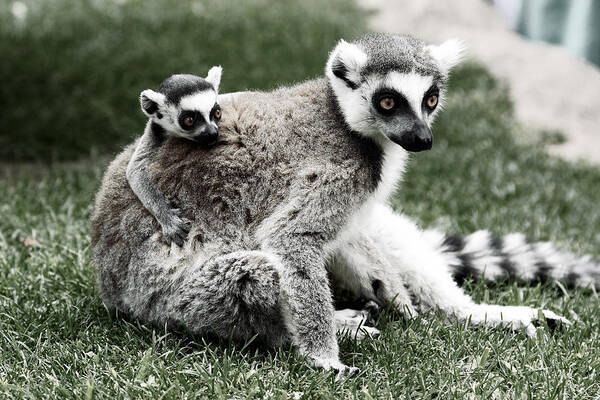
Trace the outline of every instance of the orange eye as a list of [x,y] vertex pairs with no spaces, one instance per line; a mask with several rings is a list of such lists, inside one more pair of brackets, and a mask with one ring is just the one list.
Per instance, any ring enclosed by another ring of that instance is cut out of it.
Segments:
[[389,97],[385,97],[381,99],[379,104],[382,109],[388,111],[394,108],[395,104],[395,102],[393,98]]
[[221,118],[222,114],[220,109],[216,109],[218,110],[215,110],[214,114],[214,118],[218,120]]
[[192,117],[187,117],[183,119],[183,124],[187,127],[193,127],[195,122],[195,119]]
[[436,107],[438,103],[438,97],[437,95],[433,95],[426,99],[426,104],[428,108],[432,109]]

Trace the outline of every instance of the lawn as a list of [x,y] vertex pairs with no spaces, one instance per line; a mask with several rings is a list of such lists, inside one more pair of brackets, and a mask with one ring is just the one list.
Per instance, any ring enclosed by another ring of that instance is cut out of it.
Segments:
[[[105,56],[115,49],[125,58],[125,48],[134,59],[105,64],[103,72],[92,68],[99,58],[69,68],[69,61],[50,60],[59,68],[67,68],[44,96],[60,96],[81,83],[82,90],[97,87],[99,95],[94,101],[82,93],[67,101],[71,108],[54,127],[50,114],[39,117],[48,131],[36,131],[34,121],[19,125],[23,110],[34,110],[40,100],[25,101],[34,90],[24,77],[30,73],[42,80],[34,61],[21,69],[0,62],[0,67],[19,74],[24,93],[14,93],[2,111],[11,110],[0,126],[1,154],[13,162],[0,164],[0,398],[361,398],[478,398],[595,399],[600,395],[600,303],[596,294],[578,290],[562,291],[556,284],[521,287],[509,282],[488,289],[482,282],[467,282],[466,289],[477,301],[545,307],[576,321],[570,330],[546,331],[533,340],[501,329],[474,328],[432,316],[404,322],[394,311],[384,311],[377,322],[381,337],[359,343],[343,337],[341,344],[342,360],[361,369],[360,375],[335,383],[331,375],[309,368],[289,349],[270,350],[247,343],[215,342],[142,324],[104,307],[97,292],[91,259],[89,225],[93,198],[110,153],[131,139],[144,124],[137,105],[138,92],[180,69],[206,70],[212,63],[224,65],[223,89],[267,88],[321,74],[328,50],[339,36],[352,37],[364,27],[359,10],[345,0],[317,10],[318,0],[305,1],[300,5],[288,0],[279,3],[222,1],[184,4],[201,6],[199,31],[170,26],[176,11],[157,0],[147,9],[132,0],[118,7],[133,7],[122,14],[94,14],[96,27],[79,26],[82,11],[76,7],[61,26],[81,32],[96,28],[99,41],[118,20],[125,32],[135,19],[142,34],[115,44],[109,40],[97,50]],[[418,219],[425,226],[440,226],[448,231],[465,233],[485,227],[498,234],[519,230],[536,239],[556,241],[569,250],[599,256],[600,232],[600,170],[551,158],[542,151],[544,135],[524,129],[514,121],[507,89],[479,66],[468,62],[453,75],[447,107],[436,123],[434,150],[413,156],[405,181],[394,200],[395,207]],[[59,55],[69,53],[60,47],[61,40],[82,41],[75,48],[85,48],[86,41],[63,33],[49,40],[52,22],[38,32],[13,26],[15,34],[30,34],[31,53],[50,51],[53,39]],[[125,78],[131,65],[160,65]],[[4,36],[0,49],[14,51],[16,57],[26,50],[12,48]],[[193,44],[172,40],[194,33]],[[156,47],[170,58],[149,57]],[[144,42],[142,33],[154,31],[157,36]],[[63,105],[50,102],[47,107],[57,113]],[[0,85],[4,97],[15,83]],[[7,126],[14,126],[20,134],[7,135]],[[86,82],[86,72],[93,72],[94,83]],[[192,47],[200,51],[196,57],[188,53]],[[50,159],[77,161],[46,163]],[[101,4],[90,0],[81,4]]]

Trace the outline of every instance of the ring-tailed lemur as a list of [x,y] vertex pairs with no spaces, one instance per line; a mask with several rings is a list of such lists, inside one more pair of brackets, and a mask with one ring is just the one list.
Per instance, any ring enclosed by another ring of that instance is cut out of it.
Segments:
[[221,109],[217,101],[218,90],[222,71],[221,67],[212,67],[205,79],[194,75],[186,74],[173,75],[161,83],[157,91],[146,89],[140,93],[140,102],[142,110],[149,118],[145,130],[127,167],[126,175],[132,189],[142,203],[152,213],[162,228],[163,238],[168,243],[174,242],[181,247],[190,229],[190,221],[182,216],[180,209],[172,205],[164,194],[157,189],[156,184],[151,178],[149,170],[159,148],[168,137],[181,138],[203,144],[215,144],[219,133],[217,124],[221,117]]
[[[412,315],[432,309],[460,319],[491,326],[505,325],[533,336],[539,311],[529,307],[477,304],[455,284],[454,271],[470,273],[490,264],[499,268],[483,268],[485,277],[504,271],[514,274],[537,264],[542,272],[528,277],[556,276],[542,244],[526,247],[510,236],[497,242],[483,232],[462,240],[419,229],[410,219],[393,211],[387,202],[402,175],[409,151],[424,150],[432,146],[431,122],[440,108],[449,72],[461,59],[462,44],[454,39],[433,47],[406,36],[373,34],[351,43],[341,41],[330,54],[325,77],[266,93],[246,92],[218,99],[226,112],[220,124],[220,144],[211,148],[193,148],[169,139],[156,155],[158,189],[178,197],[187,214],[194,217],[190,237],[180,252],[164,246],[158,239],[159,235],[126,183],[125,170],[133,150],[129,146],[109,167],[96,201],[93,229],[94,259],[104,302],[150,322],[183,324],[192,331],[245,340],[255,336],[270,345],[282,345],[291,341],[310,364],[342,373],[353,371],[340,362],[335,330],[358,329],[365,315],[351,310],[335,311],[329,286],[333,282],[380,305],[391,304]],[[598,275],[589,275],[588,263],[564,265],[580,277],[571,282],[599,284]],[[550,311],[542,311],[547,319],[569,322]]]

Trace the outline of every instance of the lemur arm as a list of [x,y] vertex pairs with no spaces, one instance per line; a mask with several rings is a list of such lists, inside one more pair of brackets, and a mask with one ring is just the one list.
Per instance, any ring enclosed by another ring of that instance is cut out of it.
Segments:
[[334,307],[327,272],[325,266],[329,251],[353,208],[353,204],[360,201],[354,192],[353,176],[357,171],[354,167],[325,165],[304,171],[292,185],[288,199],[266,219],[257,230],[257,236],[264,250],[273,254],[279,258],[281,267],[280,272],[281,302],[285,322],[294,343],[310,364],[328,369],[333,368],[343,371],[348,369],[339,361],[334,316]]
[[164,240],[168,243],[175,242],[178,246],[182,246],[190,229],[190,225],[189,221],[181,217],[179,209],[172,206],[166,196],[158,190],[156,182],[153,182],[149,169],[151,163],[163,139],[152,133],[149,125],[140,140],[128,164],[126,171],[126,177],[133,191],[145,207],[157,220],[161,226]]

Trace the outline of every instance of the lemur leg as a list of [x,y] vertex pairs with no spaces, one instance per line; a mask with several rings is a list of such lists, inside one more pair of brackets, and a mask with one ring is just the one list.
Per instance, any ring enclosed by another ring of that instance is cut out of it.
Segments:
[[348,177],[357,173],[358,166],[353,162],[346,165],[312,165],[305,170],[300,171],[296,180],[292,183],[288,197],[272,214],[261,223],[256,235],[263,248],[277,255],[282,261],[282,267],[280,271],[280,281],[285,322],[299,353],[305,356],[309,364],[320,368],[338,370],[341,375],[354,372],[358,369],[344,365],[339,359],[339,349],[336,336],[336,322],[333,301],[326,264],[331,252],[330,248],[339,232],[337,228],[342,226],[349,216],[349,206],[354,202],[359,203],[348,184]]
[[288,345],[291,341],[288,332],[283,322],[280,299],[280,287],[277,260],[267,253],[258,251],[238,251],[202,260],[190,266],[186,260],[172,260],[164,258],[159,266],[145,260],[145,268],[130,268],[128,290],[124,297],[125,306],[132,312],[149,320],[162,324],[166,323],[184,326],[193,333],[215,335],[222,338],[233,338],[239,340],[249,340],[256,335],[260,341],[272,346]]
[[[529,335],[534,335],[536,331],[533,322],[538,319],[538,309],[519,306],[504,306],[484,304],[477,304],[453,281],[449,263],[434,241],[414,223],[404,216],[395,213],[386,205],[376,205],[367,216],[360,221],[361,235],[370,237],[370,246],[375,246],[376,250],[368,250],[382,255],[388,262],[379,264],[390,268],[389,273],[397,288],[402,281],[418,302],[420,310],[438,310],[446,314],[463,320],[470,319],[473,323],[491,326],[505,325],[515,330],[524,330]],[[351,273],[362,277],[362,290],[368,292],[374,283],[368,280],[369,272],[354,270],[364,268],[367,264],[361,263],[355,264],[349,263],[347,267]],[[543,310],[544,317],[568,324],[567,320],[550,311]]]
[[338,246],[329,267],[336,284],[351,291],[356,297],[363,297],[375,302],[378,306],[384,306],[393,303],[396,309],[406,317],[411,318],[417,316],[417,311],[410,294],[404,283],[401,275],[392,265],[378,244],[378,236],[373,236],[373,232],[363,230],[357,227],[357,229],[353,229],[342,236],[342,244]]

